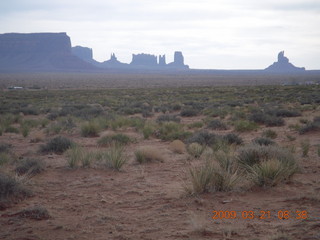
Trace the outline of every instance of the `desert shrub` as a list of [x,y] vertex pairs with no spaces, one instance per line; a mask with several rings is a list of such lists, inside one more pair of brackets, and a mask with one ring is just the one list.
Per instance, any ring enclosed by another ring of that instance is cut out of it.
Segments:
[[305,141],[301,141],[300,144],[302,151],[302,157],[308,157],[308,155],[310,148],[310,141],[308,140],[303,140]]
[[113,144],[125,145],[129,144],[132,141],[130,137],[124,134],[119,133],[119,134],[112,135],[108,135],[103,137],[98,140],[98,145],[103,146],[109,146]]
[[18,200],[25,198],[31,195],[31,192],[19,181],[17,179],[10,176],[4,173],[0,173],[0,209],[2,209]]
[[301,113],[295,110],[281,109],[277,109],[273,110],[270,110],[266,112],[270,115],[274,115],[278,117],[296,117],[301,116]]
[[11,159],[9,155],[5,152],[0,152],[0,167],[5,164],[9,163]]
[[73,145],[67,152],[67,162],[69,167],[71,168],[75,168],[79,166],[80,163],[81,165],[81,167],[90,167],[94,159],[95,155],[93,152],[84,150],[82,147],[75,145]]
[[264,187],[271,187],[276,185],[283,181],[288,179],[293,173],[290,166],[286,166],[284,163],[277,159],[270,159],[265,161],[251,167],[250,168],[249,178],[253,181],[256,185]]
[[87,123],[86,123],[81,126],[81,136],[86,137],[95,137],[99,136],[99,134],[100,128],[98,124],[92,121]]
[[145,147],[141,147],[134,152],[136,161],[141,164],[144,163],[154,161],[158,161],[162,162],[164,161],[163,154],[158,150],[160,149],[150,146],[143,146]]
[[4,152],[5,153],[9,152],[9,151],[12,146],[11,144],[6,143],[2,142],[1,144],[0,142],[0,153]]
[[258,125],[254,122],[249,121],[245,120],[239,120],[234,123],[235,129],[236,131],[240,132],[244,132],[256,130],[258,127]]
[[195,123],[188,124],[188,128],[192,129],[193,128],[202,128],[204,126],[203,122],[199,121],[197,122],[193,122]]
[[183,109],[180,114],[180,116],[185,117],[191,117],[196,116],[198,115],[198,111],[194,109]]
[[39,113],[39,110],[34,107],[27,107],[19,109],[18,113],[19,112],[20,112],[24,114],[25,115],[39,115],[40,111]]
[[237,157],[239,164],[245,168],[248,166],[253,166],[269,159],[277,159],[281,161],[292,165],[293,166],[297,167],[297,165],[296,161],[291,153],[285,149],[281,148],[277,146],[269,145],[268,146],[262,145],[253,144],[251,145],[245,146],[239,149],[238,151],[238,155]]
[[21,132],[23,136],[23,137],[27,137],[28,136],[30,131],[30,127],[27,125],[22,125],[21,128]]
[[302,134],[308,133],[309,132],[313,132],[320,131],[320,117],[315,117],[313,121],[313,122],[308,123],[304,126],[299,129],[299,133]]
[[187,147],[187,151],[192,157],[196,158],[200,158],[205,149],[205,146],[201,145],[198,143],[195,142],[190,144]]
[[183,130],[183,126],[178,123],[174,122],[165,122],[161,124],[159,129],[158,130],[159,138],[164,141],[177,140],[177,139],[182,140],[188,137],[192,133],[186,132]]
[[191,181],[191,188],[186,187],[187,192],[191,194],[198,194],[207,192],[228,191],[232,190],[239,181],[240,177],[237,171],[237,167],[234,165],[234,161],[231,161],[228,157],[224,157],[223,161],[222,158],[218,160],[214,159],[208,160],[198,166],[191,167],[189,170]]
[[252,113],[249,118],[250,121],[261,124],[265,124],[267,126],[282,126],[285,124],[284,120],[280,117],[275,115],[271,115],[261,112],[254,112],[256,113]]
[[[53,133],[54,134],[58,134],[63,131],[70,132],[76,127],[76,125],[73,119],[74,118],[68,117],[62,117],[64,118],[59,118],[59,120],[55,122],[52,122],[45,130],[47,134]],[[45,126],[47,123],[44,122]]]
[[270,129],[268,129],[262,132],[262,136],[265,137],[273,139],[277,138],[277,133],[274,131]]
[[77,117],[82,119],[87,120],[97,117],[104,114],[104,112],[101,106],[99,105],[65,105],[67,106],[63,106],[61,110],[59,112],[59,116],[68,116],[68,115]]
[[15,169],[15,171],[18,175],[22,175],[26,174],[31,175],[35,175],[40,173],[44,171],[45,169],[45,165],[43,161],[39,159],[34,159],[29,158],[19,161]]
[[33,206],[35,207],[30,207],[21,211],[15,214],[18,215],[19,217],[26,218],[36,220],[46,220],[50,218],[51,217],[49,213],[45,207],[39,206]]
[[122,168],[122,167],[127,161],[127,157],[124,153],[124,150],[122,146],[113,145],[108,149],[102,153],[102,159],[104,160],[105,164],[108,168],[114,169],[118,171]]
[[268,146],[250,145],[252,146],[247,146],[239,150],[238,161],[240,165],[246,172],[249,179],[253,181],[253,183],[259,186],[273,186],[283,181],[288,179],[295,173],[299,170],[298,165],[292,154],[285,149],[275,146],[270,145]]
[[185,141],[189,144],[194,143],[198,143],[201,145],[205,145],[209,146],[214,144],[219,138],[219,136],[215,134],[211,133],[210,133],[207,131],[200,131],[195,133]]
[[149,124],[146,124],[142,130],[142,131],[144,138],[145,139],[149,139],[152,134],[154,133],[155,129],[155,127]]
[[255,144],[268,146],[266,145],[275,145],[275,142],[268,138],[260,137],[256,138],[251,141]]
[[221,151],[225,152],[229,152],[230,150],[230,145],[223,137],[219,136],[219,138],[217,140],[211,147],[214,152]]
[[266,126],[272,127],[273,126],[283,126],[285,125],[285,121],[280,117],[274,116],[268,116],[265,120],[265,122],[264,122]]
[[170,143],[170,148],[171,148],[173,152],[181,154],[185,152],[186,148],[185,149],[185,144],[180,140],[174,140],[174,141]]
[[249,120],[256,123],[264,124],[267,117],[268,117],[265,113],[261,112],[256,112],[252,113],[249,117]]
[[240,145],[244,142],[243,141],[241,137],[239,137],[239,135],[232,133],[231,133],[224,135],[223,138],[228,144],[233,144]]
[[213,119],[215,120],[211,120],[207,125],[207,129],[208,128],[216,130],[225,130],[227,129],[227,125],[220,120],[216,119]]
[[320,156],[320,144],[318,145],[317,146],[317,154],[319,158]]
[[13,126],[9,126],[5,128],[5,132],[8,133],[19,133],[19,129]]
[[160,115],[157,119],[156,121],[159,123],[164,122],[175,122],[179,123],[181,120],[180,118],[175,115],[165,114],[164,115]]
[[69,139],[65,137],[61,136],[58,136],[48,141],[45,145],[41,145],[40,148],[40,152],[45,153],[52,153],[61,154],[74,145],[74,143]]

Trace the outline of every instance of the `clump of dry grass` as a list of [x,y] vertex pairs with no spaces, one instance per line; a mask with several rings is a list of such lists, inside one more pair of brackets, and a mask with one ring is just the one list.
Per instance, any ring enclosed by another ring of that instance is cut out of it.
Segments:
[[205,149],[205,146],[203,146],[198,143],[194,142],[189,145],[188,144],[187,151],[192,157],[196,158],[200,158]]
[[230,153],[219,152],[219,154],[215,154],[214,157],[208,159],[201,163],[190,168],[189,171],[191,183],[191,186],[186,186],[185,189],[188,194],[200,194],[206,192],[229,191],[233,189],[240,179],[240,174],[238,174],[238,166],[234,156],[229,154]]
[[140,165],[142,163],[154,161],[158,161],[163,162],[164,160],[162,153],[156,147],[148,146],[143,146],[145,147],[141,147],[135,151],[135,157],[138,163],[139,161]]
[[174,140],[174,141],[170,143],[170,147],[173,152],[180,154],[184,153],[186,150],[185,144],[180,140]]

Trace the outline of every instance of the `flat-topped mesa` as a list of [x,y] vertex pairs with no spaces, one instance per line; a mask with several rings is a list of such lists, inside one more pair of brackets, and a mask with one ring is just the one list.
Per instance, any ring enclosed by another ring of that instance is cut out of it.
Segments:
[[72,54],[73,54],[81,59],[86,61],[88,62],[92,62],[93,58],[93,52],[91,48],[79,46],[74,46],[76,47],[72,47]]
[[23,33],[8,33],[6,34],[0,34],[0,70],[10,71],[14,70],[31,71],[54,71],[67,70],[65,71],[74,70],[87,70],[94,69],[94,67],[72,54],[71,47],[71,42],[69,36],[65,33],[33,33],[29,34]]
[[137,66],[156,67],[158,65],[157,58],[155,55],[147,54],[133,54],[132,57],[132,63],[131,61],[130,65]]
[[0,55],[25,54],[71,54],[71,42],[69,38],[66,33],[33,33],[29,34],[21,33],[8,33],[0,35]]
[[305,69],[303,66],[302,68],[296,67],[292,64],[290,63],[288,58],[284,56],[284,51],[282,51],[278,53],[278,60],[279,61],[275,62],[267,68],[264,70],[271,72],[283,72],[281,73],[290,72],[305,71]]

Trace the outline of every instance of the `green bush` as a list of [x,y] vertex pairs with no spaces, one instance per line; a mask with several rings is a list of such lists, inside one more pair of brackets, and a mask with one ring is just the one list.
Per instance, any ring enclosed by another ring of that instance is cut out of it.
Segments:
[[196,158],[200,158],[205,149],[205,146],[201,145],[198,143],[194,142],[187,146],[187,151],[192,157]]
[[315,132],[320,131],[320,117],[315,117],[313,121],[308,123],[304,126],[299,129],[299,133],[301,134],[305,134],[309,132]]
[[204,126],[203,122],[199,121],[197,122],[193,122],[195,123],[188,124],[188,128],[192,129],[195,128],[202,128]]
[[235,130],[239,132],[244,132],[253,131],[257,129],[258,127],[258,126],[255,122],[251,122],[246,120],[238,120],[240,121],[236,121],[234,125],[235,126]]
[[42,160],[36,159],[32,159],[28,158],[20,161],[18,163],[17,168],[16,166],[15,171],[18,175],[22,175],[26,174],[31,175],[35,175],[40,173],[44,171],[45,167],[44,163]]
[[65,137],[61,136],[58,136],[48,141],[45,145],[41,145],[40,148],[40,152],[45,153],[52,153],[61,154],[74,145],[74,143],[69,139]]
[[268,116],[265,120],[265,125],[270,127],[275,126],[283,126],[285,125],[285,121],[280,117],[274,116]]
[[291,166],[284,163],[277,159],[269,159],[265,161],[251,167],[250,168],[249,178],[257,185],[263,187],[271,187],[276,185],[283,181],[287,180],[292,174],[296,172],[296,170]]
[[282,126],[286,123],[284,121],[281,117],[274,115],[270,115],[265,113],[259,112],[255,112],[254,114],[253,112],[249,118],[250,121],[261,124],[265,124],[267,126]]
[[190,137],[185,141],[189,144],[194,143],[198,143],[201,145],[205,145],[210,146],[214,144],[215,144],[215,142],[219,140],[219,136],[215,134],[211,133],[210,133],[207,131],[203,130],[203,131],[196,132]]
[[9,155],[5,152],[0,152],[0,167],[5,164],[9,163],[11,159]]
[[0,153],[5,152],[5,153],[9,152],[9,151],[12,146],[11,144],[5,143],[1,142],[3,143],[0,143]]
[[170,141],[180,139],[178,140],[183,140],[188,137],[189,137],[191,133],[187,132],[186,133],[183,129],[183,126],[178,123],[174,122],[165,122],[161,124],[159,129],[158,130],[158,134],[160,139],[166,141]]
[[227,157],[223,157],[224,159],[217,160],[213,159],[208,160],[198,166],[191,167],[189,171],[191,182],[191,187],[186,186],[185,190],[190,194],[199,194],[203,193],[208,192],[229,191],[233,189],[240,180],[240,176],[238,173],[237,168],[234,161],[231,160]]
[[302,157],[308,157],[308,155],[310,148],[310,141],[308,140],[303,140],[305,141],[301,141],[300,143],[302,151]]
[[274,131],[270,129],[266,129],[268,130],[263,131],[262,136],[265,137],[273,139],[277,138],[277,133]]
[[101,146],[109,146],[113,144],[126,145],[133,141],[131,139],[131,138],[124,134],[119,133],[119,134],[112,135],[108,135],[103,137],[98,140],[98,145]]
[[222,120],[215,119],[213,120],[212,120],[207,124],[207,128],[217,130],[226,130],[228,129],[226,124],[221,121]]
[[17,180],[14,178],[4,173],[0,173],[0,210],[1,210],[8,206],[17,201],[25,198],[31,196],[31,192]]
[[223,136],[223,140],[225,140],[228,144],[232,144],[241,145],[243,142],[242,138],[237,135],[233,133],[228,133],[230,134],[227,134]]
[[175,115],[165,114],[164,115],[160,115],[157,119],[156,121],[159,123],[164,122],[174,122],[178,123],[182,120]]
[[255,144],[262,145],[268,146],[266,145],[275,145],[276,143],[270,139],[268,138],[259,137],[252,140],[254,141],[251,141]]
[[197,111],[194,109],[183,109],[180,114],[180,116],[185,117],[191,117],[196,116],[198,115],[198,111]]
[[82,125],[81,128],[81,136],[86,137],[95,137],[99,136],[99,134],[100,128],[98,124],[92,121]]
[[127,157],[125,156],[123,147],[114,145],[115,146],[111,146],[109,149],[102,153],[102,158],[105,162],[106,166],[109,168],[115,169],[115,170],[119,171],[122,167],[127,161]]
[[9,126],[5,128],[5,132],[8,133],[19,133],[19,129],[15,127],[11,126]]
[[67,161],[68,165],[70,168],[74,168],[78,167],[81,162],[81,167],[90,167],[95,157],[95,155],[93,152],[89,151],[85,151],[82,147],[75,145],[74,144],[67,152]]
[[295,173],[299,170],[297,162],[293,156],[288,150],[280,148],[281,147],[271,145],[267,146],[263,145],[250,145],[239,149],[239,153],[237,158],[240,166],[244,169],[246,173],[248,178],[252,180],[256,185],[266,187],[275,185],[283,181],[287,180]]

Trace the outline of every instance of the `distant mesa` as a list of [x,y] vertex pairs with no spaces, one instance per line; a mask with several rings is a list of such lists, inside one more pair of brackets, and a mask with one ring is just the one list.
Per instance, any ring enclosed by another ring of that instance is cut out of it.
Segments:
[[110,59],[101,63],[94,60],[93,58],[92,49],[85,47],[77,46],[72,48],[72,52],[77,56],[83,60],[96,66],[100,68],[113,69],[131,69],[140,70],[138,69],[145,70],[143,69],[150,70],[160,70],[171,69],[175,70],[184,69],[189,69],[189,66],[184,64],[184,58],[182,52],[176,51],[174,54],[174,62],[167,64],[165,55],[159,55],[158,57],[155,55],[142,53],[140,54],[132,54],[132,59],[130,64],[120,62],[114,53],[112,53]]
[[280,51],[278,55],[278,60],[279,61],[275,62],[267,68],[265,69],[266,71],[275,72],[290,72],[305,71],[305,69],[303,66],[302,68],[296,67],[292,64],[290,63],[288,58],[284,56],[284,51]]
[[0,34],[0,70],[21,70],[26,71],[37,70],[42,71],[81,70],[91,70],[96,68],[72,54],[71,47],[71,42],[66,33],[33,33],[29,34],[15,33],[8,33],[4,34]]

